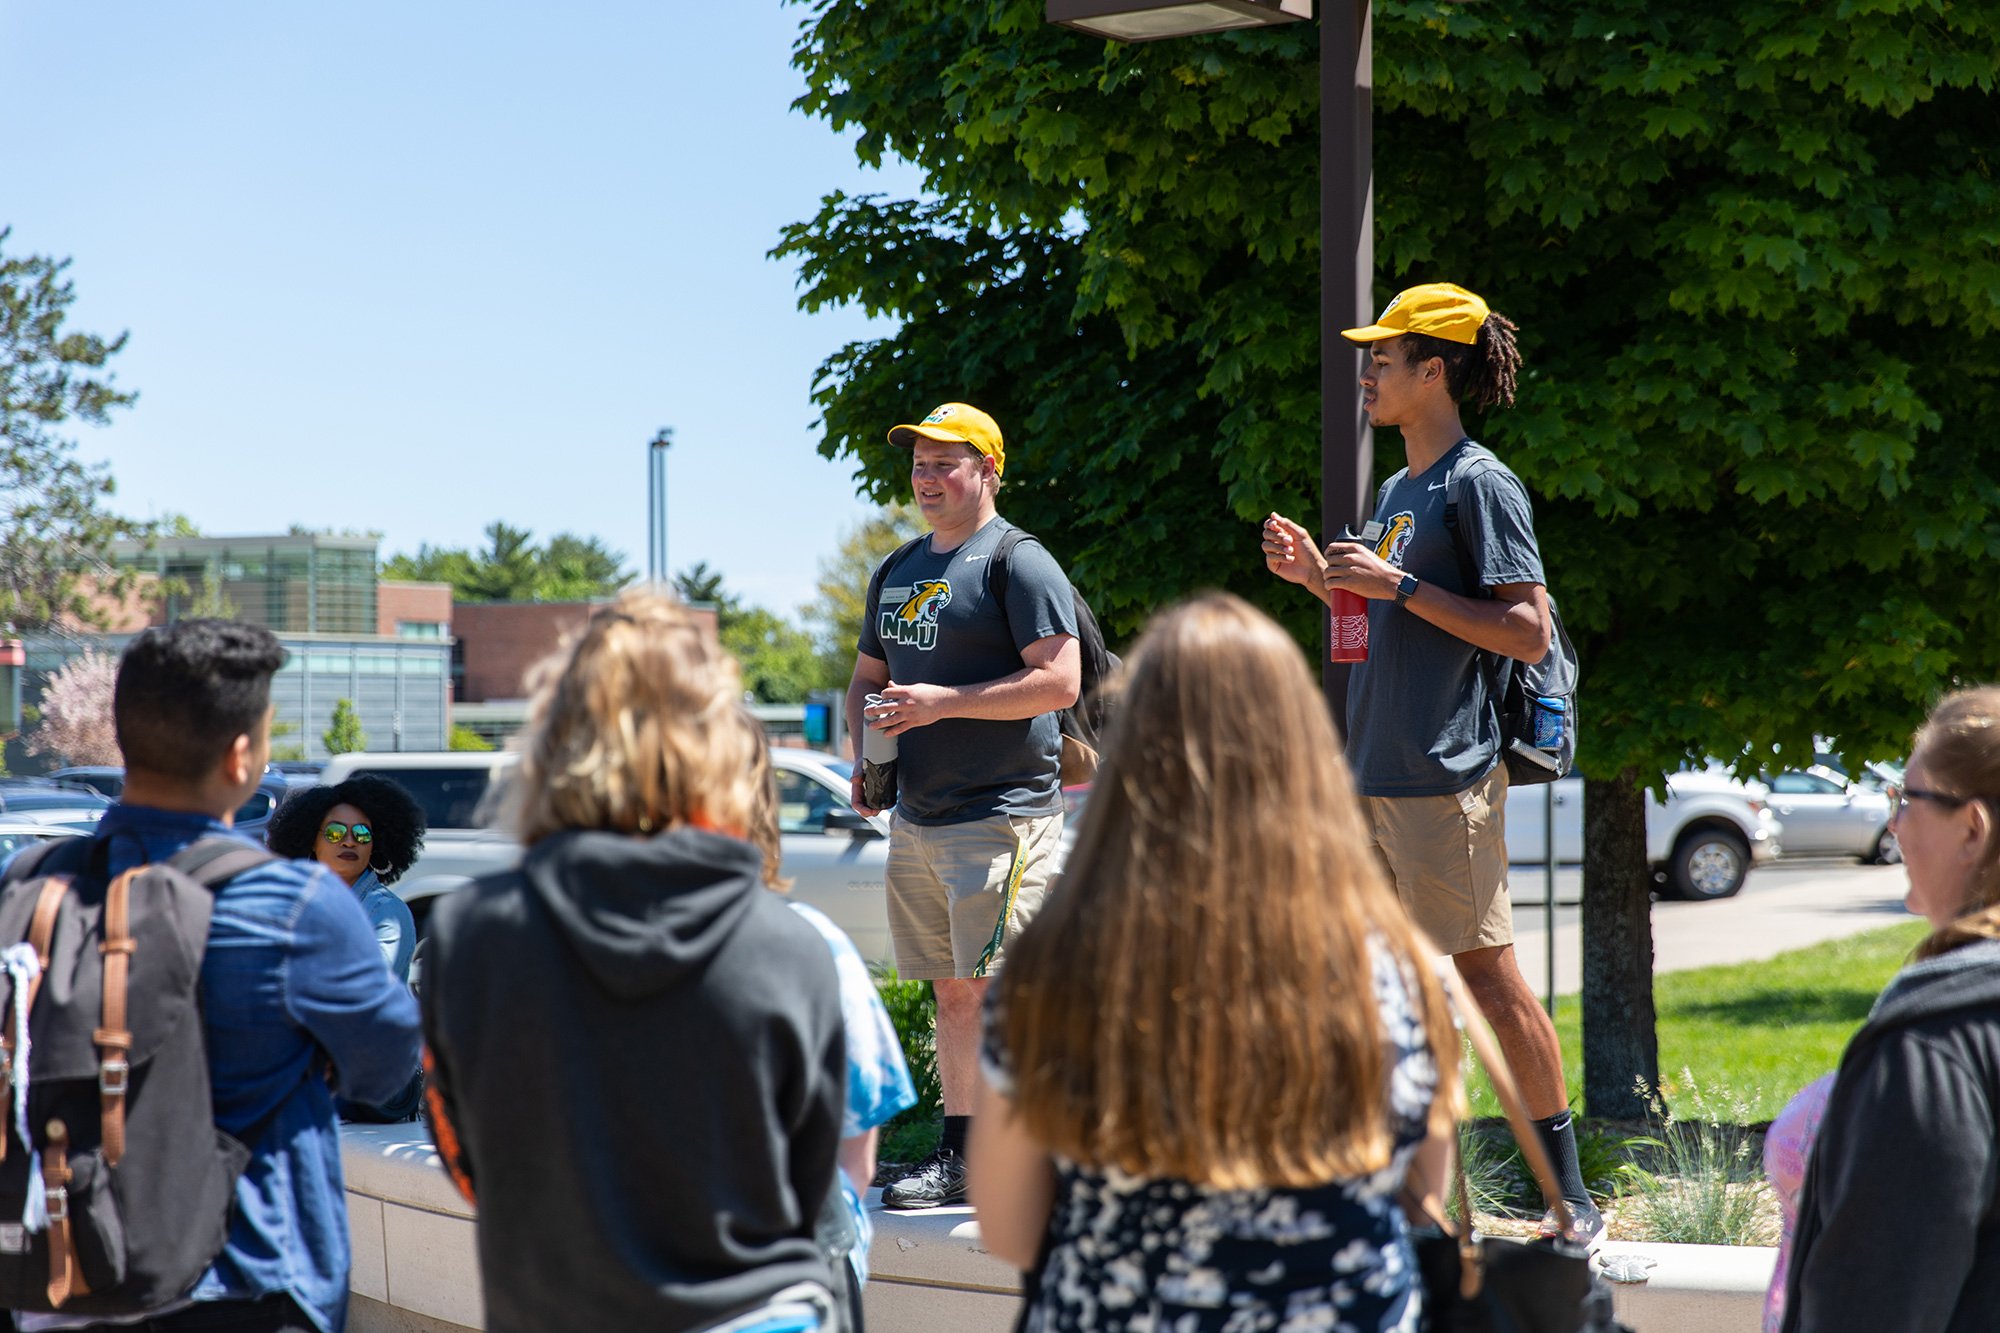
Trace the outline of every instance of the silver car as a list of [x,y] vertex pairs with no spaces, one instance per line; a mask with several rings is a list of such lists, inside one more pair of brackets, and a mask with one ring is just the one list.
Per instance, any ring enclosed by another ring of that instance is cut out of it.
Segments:
[[1896,864],[1902,860],[1895,836],[1888,826],[1892,807],[1886,790],[1850,780],[1831,767],[1817,764],[1805,769],[1782,772],[1768,778],[1769,805],[1782,823],[1784,855],[1853,856],[1874,864]]

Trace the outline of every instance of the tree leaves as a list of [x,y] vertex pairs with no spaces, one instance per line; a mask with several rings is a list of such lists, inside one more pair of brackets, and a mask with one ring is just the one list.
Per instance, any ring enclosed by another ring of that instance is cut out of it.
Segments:
[[[1712,753],[1760,767],[1833,734],[1855,757],[1900,754],[1929,701],[1956,680],[2000,676],[2000,619],[1973,611],[2000,544],[2000,138],[2000,9],[1930,0],[1698,3],[1376,0],[1375,130],[1377,294],[1446,277],[1477,289],[1520,323],[1527,364],[1519,409],[1470,424],[1531,486],[1549,575],[1586,664],[1582,766],[1593,775],[1657,772]],[[776,253],[800,261],[807,306],[850,301],[901,321],[896,335],[840,349],[821,369],[826,455],[851,457],[877,500],[903,494],[903,460],[880,441],[886,426],[954,398],[994,411],[1011,445],[1002,512],[1047,539],[1118,638],[1164,603],[1210,585],[1249,594],[1316,643],[1314,608],[1263,574],[1254,525],[1264,511],[1317,512],[1319,419],[1317,36],[1305,25],[1120,47],[1044,26],[1037,0],[816,0],[796,54],[807,110],[863,129],[863,152],[905,155],[925,173],[920,200],[829,198],[817,219],[787,231]],[[1399,442],[1383,433],[1377,476],[1401,464]]]
[[383,579],[451,583],[455,599],[468,602],[586,601],[611,596],[636,576],[624,566],[624,555],[605,546],[599,538],[558,532],[543,546],[535,545],[532,532],[497,520],[484,530],[488,544],[479,551],[421,545],[415,555],[397,554],[382,564]]
[[[109,557],[110,543],[139,529],[102,508],[114,488],[106,469],[77,461],[74,443],[55,429],[70,419],[103,426],[115,409],[130,405],[137,396],[116,386],[114,376],[97,374],[125,344],[125,334],[112,339],[64,328],[74,288],[64,276],[70,262],[40,256],[12,257],[0,252],[0,622],[18,630],[44,627],[63,617],[92,624],[97,613],[79,590],[79,574],[90,573],[97,589],[118,597],[130,586],[130,578],[113,573]],[[0,227],[0,248],[11,233]]]

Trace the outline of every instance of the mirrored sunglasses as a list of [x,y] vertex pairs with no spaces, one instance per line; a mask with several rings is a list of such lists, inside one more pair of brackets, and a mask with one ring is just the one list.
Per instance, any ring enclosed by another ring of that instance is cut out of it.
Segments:
[[322,833],[328,844],[338,844],[345,840],[351,832],[356,843],[362,845],[372,844],[373,832],[369,825],[357,822],[351,826],[336,821],[327,823],[323,828]]

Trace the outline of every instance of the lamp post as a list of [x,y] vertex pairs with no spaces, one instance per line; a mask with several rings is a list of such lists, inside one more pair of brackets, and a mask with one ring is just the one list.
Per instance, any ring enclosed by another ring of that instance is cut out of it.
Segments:
[[[1372,485],[1373,442],[1358,383],[1363,354],[1334,331],[1371,323],[1373,265],[1371,0],[1328,0],[1320,17],[1321,236],[1321,484],[1320,541],[1330,540],[1344,525],[1363,521]],[[1046,20],[1100,37],[1128,42],[1295,22],[1313,17],[1312,0],[1046,0]],[[1349,667],[1330,662],[1329,621],[1324,621],[1321,658],[1323,684],[1335,723],[1344,734]]]
[[662,427],[649,444],[648,478],[649,484],[648,544],[648,582],[658,586],[668,578],[666,494],[666,455],[672,441],[673,429]]

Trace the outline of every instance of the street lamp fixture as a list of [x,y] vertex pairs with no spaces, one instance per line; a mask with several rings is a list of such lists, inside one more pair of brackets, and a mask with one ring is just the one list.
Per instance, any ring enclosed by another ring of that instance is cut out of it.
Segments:
[[1312,18],[1313,0],[1046,0],[1046,21],[1112,40],[1135,42],[1243,28],[1272,26]]

